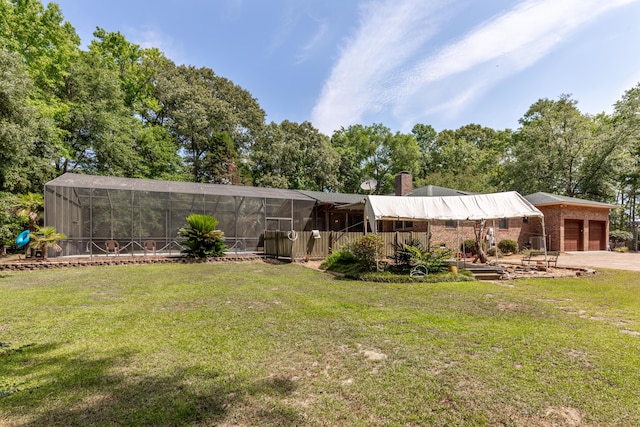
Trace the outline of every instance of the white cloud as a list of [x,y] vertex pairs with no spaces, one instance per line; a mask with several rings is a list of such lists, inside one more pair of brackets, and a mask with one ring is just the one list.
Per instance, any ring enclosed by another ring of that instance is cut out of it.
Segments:
[[317,28],[315,32],[308,42],[302,47],[300,52],[297,56],[295,64],[300,64],[306,60],[310,52],[320,43],[321,43],[328,31],[329,27],[326,23],[322,22],[318,22]]
[[157,48],[165,54],[169,58],[178,64],[186,63],[186,61],[181,52],[184,51],[171,37],[162,32],[150,27],[144,27],[140,28],[130,28],[126,29],[127,38],[144,48]]
[[398,71],[398,66],[404,65],[435,32],[443,12],[444,2],[439,5],[427,4],[419,0],[406,0],[402,2],[395,0],[388,0],[381,3],[374,3],[362,7],[362,18],[357,34],[349,40],[323,89],[321,96],[313,110],[313,122],[319,129],[328,133],[343,124],[357,123],[365,112],[374,110],[379,107],[387,95],[382,91],[385,82],[393,81]]
[[360,27],[355,37],[351,39],[334,68],[313,111],[313,122],[322,132],[329,133],[340,127],[360,122],[365,115],[382,110],[390,110],[404,121],[423,116],[433,111],[448,112],[462,109],[477,96],[499,81],[534,64],[567,39],[570,33],[608,10],[630,3],[636,0],[612,0],[605,2],[598,0],[528,0],[517,4],[514,8],[479,25],[460,39],[434,52],[425,52],[426,44],[445,18],[442,10],[418,0],[398,0],[375,4],[365,11]]

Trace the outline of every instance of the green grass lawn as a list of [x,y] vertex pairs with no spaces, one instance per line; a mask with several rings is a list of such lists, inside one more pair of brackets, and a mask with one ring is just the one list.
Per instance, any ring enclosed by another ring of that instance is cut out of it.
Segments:
[[477,282],[429,284],[372,283],[343,280],[296,265],[276,265],[254,262],[182,265],[121,266],[5,273],[0,278],[0,426],[90,425],[189,425],[266,426],[321,425],[376,426],[389,425],[640,426],[640,273],[606,272],[588,278],[516,281],[500,284]]

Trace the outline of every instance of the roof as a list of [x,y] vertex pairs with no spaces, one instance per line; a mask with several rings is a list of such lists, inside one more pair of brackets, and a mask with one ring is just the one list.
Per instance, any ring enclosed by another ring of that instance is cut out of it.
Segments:
[[518,193],[514,191],[509,192],[486,194],[437,197],[407,197],[385,196],[367,196],[364,211],[374,233],[376,230],[376,220],[480,220],[506,218],[531,217],[543,217],[543,213]]
[[319,191],[315,191],[299,190],[299,192],[318,201],[322,203],[337,204],[353,204],[361,202],[366,196],[364,195],[341,193],[325,192]]
[[523,197],[536,206],[541,206],[563,204],[585,206],[600,208],[614,209],[618,206],[606,203],[571,197],[542,192],[538,192]]
[[475,193],[472,193],[454,189],[431,185],[429,185],[422,187],[418,188],[407,194],[404,196],[415,197],[438,197],[451,196],[470,195]]
[[100,176],[70,173],[66,173],[45,184],[45,187],[49,186],[120,190],[180,193],[235,196],[313,201],[314,199],[300,192],[294,190],[232,185],[214,184],[168,181],[132,178],[124,178],[109,176]]

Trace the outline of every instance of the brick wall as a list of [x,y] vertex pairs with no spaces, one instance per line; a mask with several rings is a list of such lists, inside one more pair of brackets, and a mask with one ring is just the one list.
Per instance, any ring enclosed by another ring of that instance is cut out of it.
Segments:
[[[538,208],[545,216],[545,227],[548,238],[548,250],[564,251],[565,247],[564,230],[565,220],[578,220],[582,222],[583,235],[582,246],[579,250],[585,251],[589,250],[589,221],[601,221],[606,224],[605,235],[605,242],[608,242],[609,236],[609,209],[584,206],[564,205],[552,205],[548,206],[538,206]],[[533,227],[534,224],[530,224],[529,233],[534,234],[542,234],[541,226]]]
[[[431,225],[431,241],[433,245],[438,245],[444,243],[447,248],[457,249],[457,243],[462,244],[463,240],[475,239],[475,235],[473,229],[475,222],[461,221],[459,230],[454,226],[448,228],[444,222],[433,222]],[[522,219],[518,218],[511,218],[507,220],[507,228],[502,230],[499,226],[499,220],[494,222],[490,220],[486,222],[485,231],[490,227],[494,229],[495,245],[503,240],[515,240],[521,248],[524,243],[522,236],[523,227],[522,226]]]

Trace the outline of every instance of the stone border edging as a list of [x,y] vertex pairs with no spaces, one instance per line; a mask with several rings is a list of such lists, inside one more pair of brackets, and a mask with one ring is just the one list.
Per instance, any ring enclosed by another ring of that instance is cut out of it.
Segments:
[[225,262],[238,262],[262,260],[262,256],[255,255],[251,256],[229,256],[209,258],[205,261],[195,261],[182,256],[176,257],[139,257],[127,259],[124,257],[120,258],[98,259],[77,259],[66,261],[57,260],[37,261],[17,261],[0,263],[0,271],[30,271],[48,269],[101,266],[126,265],[161,264],[172,263],[195,264]]

